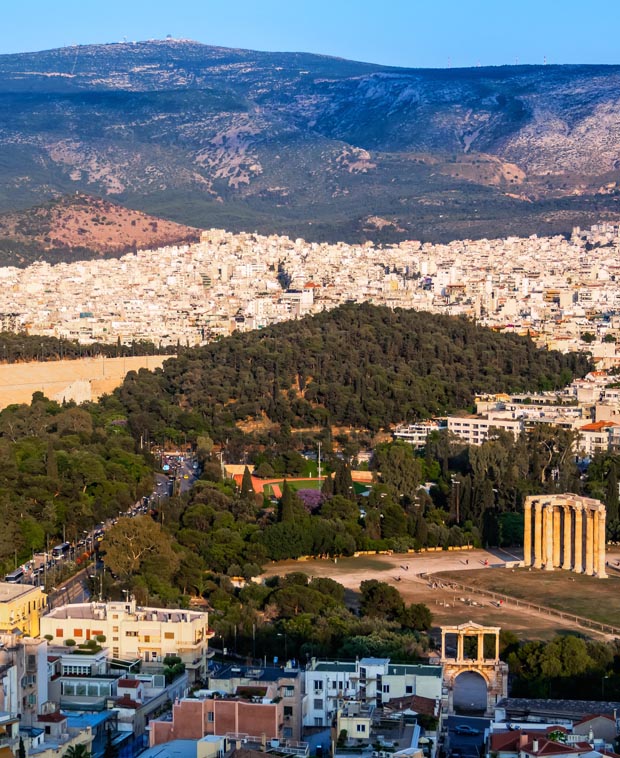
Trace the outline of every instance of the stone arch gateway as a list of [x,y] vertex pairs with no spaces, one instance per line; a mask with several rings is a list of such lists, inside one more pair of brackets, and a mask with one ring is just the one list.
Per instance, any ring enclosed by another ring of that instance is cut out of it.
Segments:
[[[444,689],[447,694],[447,705],[448,713],[454,713],[455,706],[454,699],[456,679],[463,673],[472,672],[479,675],[486,684],[486,702],[483,709],[490,716],[497,701],[507,696],[508,674],[508,665],[499,660],[499,627],[486,627],[471,621],[460,625],[441,628],[441,660],[443,667],[443,679]],[[450,638],[454,638],[453,655],[448,653]]]

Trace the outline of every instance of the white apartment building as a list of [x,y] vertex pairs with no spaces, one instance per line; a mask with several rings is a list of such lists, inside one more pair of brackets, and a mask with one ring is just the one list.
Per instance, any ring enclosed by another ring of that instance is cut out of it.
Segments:
[[339,707],[348,700],[379,706],[393,699],[416,695],[436,700],[441,699],[443,670],[440,665],[400,664],[392,664],[388,658],[365,658],[352,662],[334,662],[313,660],[305,673],[305,689],[304,726],[325,726],[330,725]]
[[134,599],[120,602],[69,604],[54,609],[41,618],[41,636],[49,635],[55,644],[62,644],[69,638],[79,644],[102,635],[113,659],[140,659],[147,664],[161,664],[167,655],[177,655],[181,657],[191,680],[205,678],[207,670],[208,639],[213,635],[208,626],[208,614],[204,612],[138,607]]
[[429,434],[434,431],[439,431],[446,428],[446,421],[442,419],[432,419],[434,420],[423,421],[416,423],[397,427],[393,432],[394,439],[406,441],[418,450],[424,448]]
[[457,416],[447,416],[448,431],[459,437],[464,442],[468,444],[479,445],[488,440],[492,435],[492,431],[501,429],[510,432],[516,437],[524,430],[524,418],[513,418],[511,414],[504,415],[499,412],[495,414]]
[[19,632],[2,632],[0,636],[0,712],[14,716],[19,715],[22,725],[31,726],[48,701],[48,664],[47,657],[48,647],[47,640],[39,638],[25,637]]

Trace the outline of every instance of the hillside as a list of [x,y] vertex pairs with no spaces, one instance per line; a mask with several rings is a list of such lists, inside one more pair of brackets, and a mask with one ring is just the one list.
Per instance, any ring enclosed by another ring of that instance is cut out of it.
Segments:
[[586,356],[538,350],[529,338],[500,334],[461,319],[420,312],[365,305],[346,305],[319,315],[276,325],[258,332],[233,335],[217,343],[183,352],[178,358],[169,360],[161,373],[130,375],[118,392],[128,412],[130,426],[140,435],[146,429],[155,440],[172,428],[189,435],[207,431],[218,442],[239,434],[256,420],[257,435],[273,426],[300,428],[350,425],[375,431],[395,423],[414,420],[472,406],[476,393],[549,389],[566,385],[575,374],[584,375],[589,367]]
[[0,259],[3,265],[25,266],[37,260],[57,261],[121,255],[137,248],[145,249],[189,241],[196,241],[199,237],[199,230],[145,214],[102,199],[78,194],[74,194],[22,211],[8,212],[0,215]]
[[620,218],[619,128],[620,124],[620,66],[531,66],[438,70],[397,69],[309,54],[261,52],[211,47],[182,39],[73,47],[35,53],[0,56],[0,210],[28,207],[74,191],[96,194],[184,224],[327,239],[394,241],[405,237],[426,240],[569,232],[572,226]]

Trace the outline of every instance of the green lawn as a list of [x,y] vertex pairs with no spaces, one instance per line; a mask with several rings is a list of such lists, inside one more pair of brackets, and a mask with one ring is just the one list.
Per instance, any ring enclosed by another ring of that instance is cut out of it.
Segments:
[[620,604],[617,600],[620,593],[620,576],[614,575],[604,580],[560,570],[549,572],[540,570],[514,569],[484,569],[480,570],[442,572],[436,576],[448,578],[466,585],[495,592],[590,619],[620,627]]

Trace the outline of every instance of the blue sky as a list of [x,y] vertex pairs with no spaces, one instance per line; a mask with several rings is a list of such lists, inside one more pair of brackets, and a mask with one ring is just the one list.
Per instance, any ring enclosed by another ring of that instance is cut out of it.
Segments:
[[547,62],[552,63],[620,63],[620,49],[616,33],[620,23],[620,0],[174,0],[22,0],[18,2],[2,2],[2,23],[0,27],[0,53],[38,50],[69,45],[167,37],[190,38],[208,44],[268,50],[305,51],[392,65],[415,67],[445,67]]

